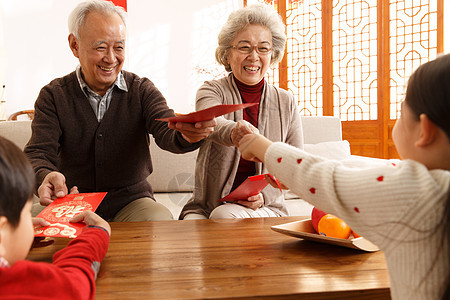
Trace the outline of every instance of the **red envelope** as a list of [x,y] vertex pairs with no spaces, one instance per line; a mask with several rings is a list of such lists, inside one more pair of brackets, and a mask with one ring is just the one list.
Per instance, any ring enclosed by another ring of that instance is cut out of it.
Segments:
[[223,198],[217,201],[220,202],[228,202],[241,200],[245,200],[252,196],[256,195],[262,191],[268,184],[265,178],[266,173],[265,174],[257,175],[248,177],[245,181],[229,194]]
[[219,116],[223,115],[242,109],[246,108],[251,106],[258,105],[258,103],[245,103],[241,104],[224,104],[218,105],[194,112],[188,114],[180,115],[172,117],[155,119],[159,121],[172,122],[179,122],[194,123],[198,122],[212,119]]
[[99,193],[89,193],[69,194],[64,197],[56,199],[36,216],[42,218],[51,223],[49,226],[43,227],[35,228],[35,236],[40,237],[57,237],[74,238],[80,234],[82,230],[86,225],[85,223],[70,223],[68,220],[86,210],[95,211],[107,193],[105,192]]

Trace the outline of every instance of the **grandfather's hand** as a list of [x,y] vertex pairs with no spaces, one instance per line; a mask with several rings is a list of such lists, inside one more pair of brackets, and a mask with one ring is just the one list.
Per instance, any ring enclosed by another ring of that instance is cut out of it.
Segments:
[[200,141],[208,137],[213,132],[216,125],[216,119],[210,119],[212,120],[203,121],[195,123],[176,122],[169,122],[168,126],[172,129],[179,131],[182,135],[184,139],[190,143],[195,143]]
[[[44,206],[49,205],[54,199],[59,198],[66,196],[69,192],[65,182],[65,176],[59,172],[53,171],[47,175],[42,183],[38,189],[38,195],[40,199],[40,204]],[[79,189],[75,186],[70,189],[70,194],[77,194]]]
[[240,141],[245,135],[254,133],[255,134],[259,134],[259,130],[250,123],[244,120],[242,120],[237,122],[231,133],[231,140],[235,147],[239,146]]
[[256,210],[259,208],[263,207],[264,203],[264,198],[262,194],[263,193],[258,193],[257,195],[251,196],[246,200],[240,200],[236,202],[239,204],[245,206],[254,210]]

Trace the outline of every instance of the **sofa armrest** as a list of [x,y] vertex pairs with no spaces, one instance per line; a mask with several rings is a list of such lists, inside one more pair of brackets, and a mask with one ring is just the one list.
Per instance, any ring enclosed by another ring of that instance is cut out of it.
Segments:
[[16,144],[22,150],[28,142],[31,136],[31,120],[18,120],[16,121],[4,121],[0,122],[0,135],[10,140]]

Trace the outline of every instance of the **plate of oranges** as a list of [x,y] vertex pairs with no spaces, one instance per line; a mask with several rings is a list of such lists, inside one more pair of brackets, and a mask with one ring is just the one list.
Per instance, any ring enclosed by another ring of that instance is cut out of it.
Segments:
[[374,252],[380,250],[377,246],[366,239],[353,232],[349,226],[341,219],[333,215],[324,212],[314,207],[311,215],[311,219],[307,219],[273,226],[270,228],[273,230],[290,236],[323,243],[336,245],[370,252]]

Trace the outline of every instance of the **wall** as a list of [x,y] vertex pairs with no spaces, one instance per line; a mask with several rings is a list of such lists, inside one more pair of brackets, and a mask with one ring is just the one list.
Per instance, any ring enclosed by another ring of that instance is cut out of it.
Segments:
[[[151,79],[165,96],[170,106],[180,113],[186,113],[194,110],[195,93],[202,82],[224,74],[224,69],[214,62],[214,51],[217,44],[217,35],[230,12],[242,6],[242,0],[188,0],[160,1],[128,0],[128,25],[127,58],[123,69]],[[78,62],[69,49],[68,42],[67,18],[71,10],[82,0],[0,0],[0,97],[2,85],[6,86],[3,97],[6,102],[6,115],[20,110],[32,108],[41,88],[53,79],[62,76],[74,70]]]

